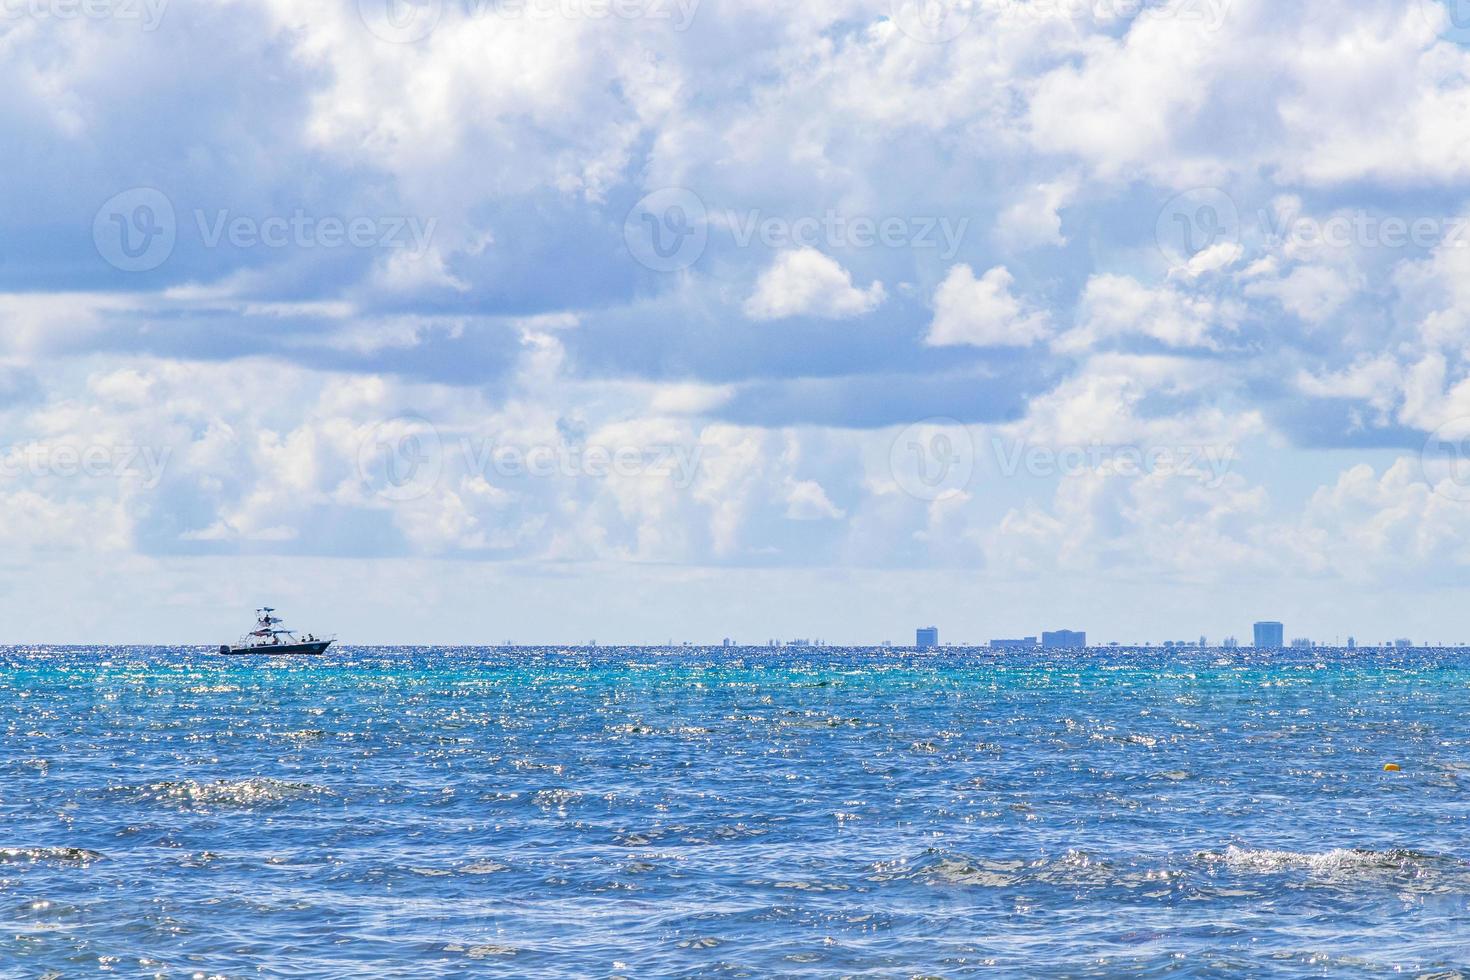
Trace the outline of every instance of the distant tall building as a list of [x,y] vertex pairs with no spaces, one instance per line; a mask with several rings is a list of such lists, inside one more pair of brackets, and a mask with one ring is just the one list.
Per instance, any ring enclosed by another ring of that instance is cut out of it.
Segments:
[[1314,645],[1310,639],[1306,638],[1294,638],[1291,642],[1291,648],[1299,650],[1308,650],[1313,649]]
[[1223,642],[1223,648],[1233,650],[1239,648],[1239,642],[1237,638],[1233,636],[1228,636]]
[[1284,627],[1282,623],[1271,621],[1254,623],[1254,647],[1258,649],[1280,650],[1284,645]]
[[1349,636],[1347,640],[1347,650],[1357,650],[1357,642],[1354,636]]
[[988,646],[992,649],[1034,649],[1038,644],[1038,639],[1034,635],[1019,639],[991,639]]
[[1081,631],[1060,630],[1056,631],[1042,632],[1042,645],[1044,649],[1073,649],[1086,647],[1086,633]]
[[939,632],[937,627],[929,626],[931,627],[919,628],[916,633],[916,646],[921,650],[925,650],[937,648],[939,644]]

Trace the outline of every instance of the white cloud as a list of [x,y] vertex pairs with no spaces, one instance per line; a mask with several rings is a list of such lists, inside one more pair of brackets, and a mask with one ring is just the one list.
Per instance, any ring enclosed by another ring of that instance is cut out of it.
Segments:
[[1239,319],[1240,311],[1231,301],[1189,292],[1175,284],[1151,288],[1131,277],[1115,275],[1097,275],[1089,280],[1083,294],[1078,325],[1058,339],[1057,349],[1069,352],[1083,351],[1113,340],[1130,337],[1147,337],[1173,348],[1219,348]]
[[687,383],[659,386],[653,393],[649,407],[652,412],[680,415],[690,415],[706,413],[727,403],[734,396],[734,388],[728,385],[720,386]]
[[934,300],[934,316],[925,340],[929,346],[1024,347],[1047,338],[1051,333],[1050,319],[1045,312],[1025,304],[1012,293],[1013,278],[1005,266],[993,268],[977,280],[970,266],[962,264],[952,267],[936,292]]
[[1464,567],[1470,539],[1470,512],[1455,494],[1440,494],[1426,481],[1417,463],[1405,458],[1390,464],[1380,476],[1371,465],[1359,464],[1344,470],[1333,484],[1321,487],[1313,494],[1287,541],[1296,561],[1313,572],[1342,574],[1356,580],[1381,581],[1393,576],[1434,577],[1430,569],[1444,565]]
[[[1436,0],[1414,0],[1401,4],[1367,4],[1349,11],[1333,32],[1320,32],[1312,42],[1280,51],[1278,56],[1293,78],[1276,108],[1296,153],[1282,154],[1283,177],[1322,185],[1369,179],[1400,183],[1421,181],[1452,182],[1470,176],[1470,163],[1462,149],[1470,133],[1470,51],[1436,39],[1440,28],[1448,23],[1448,9]],[[1323,76],[1328,71],[1348,73],[1337,82]]]
[[[1251,5],[1249,0],[1239,0],[1214,32],[1196,18],[1160,15],[1137,19],[1123,38],[1092,37],[1079,47],[1080,61],[1048,72],[1039,79],[1028,111],[1034,143],[1047,150],[1074,153],[1089,161],[1106,177],[1120,177],[1130,166],[1162,170],[1182,163],[1176,145],[1194,117],[1210,104],[1215,84],[1239,62],[1240,23]],[[1177,11],[1184,5],[1177,0],[1170,5]],[[1190,169],[1200,170],[1199,162],[1189,162]]]
[[1386,355],[1363,357],[1342,371],[1314,374],[1305,370],[1298,373],[1295,383],[1299,391],[1311,397],[1329,399],[1351,398],[1365,401],[1377,411],[1380,424],[1389,421],[1390,412],[1399,401],[1404,384],[1405,368],[1393,358]]
[[1448,220],[1448,239],[1422,260],[1400,262],[1393,271],[1393,285],[1403,306],[1403,314],[1413,326],[1418,341],[1432,351],[1470,351],[1470,215],[1461,215]]
[[865,289],[854,286],[851,274],[835,260],[811,247],[781,253],[769,268],[762,273],[744,307],[746,315],[756,320],[768,320],[799,316],[813,316],[832,319],[848,318],[865,314],[875,309],[883,302],[885,294],[882,282],[875,282]]
[[840,519],[845,516],[845,512],[832,503],[823,487],[817,482],[810,480],[790,480],[788,484],[786,496],[786,515],[789,519],[803,521]]
[[1066,238],[1062,235],[1060,209],[1066,205],[1077,192],[1078,184],[1075,178],[1068,177],[1054,181],[1034,185],[1024,190],[1018,200],[999,215],[997,226],[997,235],[1001,242],[1009,247],[1020,248],[1047,245],[1059,246],[1066,244]]
[[1259,167],[1272,168],[1284,182],[1334,186],[1365,179],[1407,184],[1416,181],[1452,182],[1464,177],[1470,164],[1461,151],[1470,122],[1470,51],[1436,40],[1446,12],[1436,0],[1338,5],[1328,14],[1312,5],[1291,8],[1258,0],[1207,3],[1173,0],[1117,38],[1091,37],[1078,44],[1079,59],[1042,73],[1029,104],[1030,133],[1037,147],[1086,160],[1100,178],[1121,179],[1141,170],[1167,186],[1182,188],[1212,184]]
[[1187,279],[1196,279],[1209,274],[1218,272],[1231,266],[1240,260],[1244,253],[1244,248],[1240,244],[1232,242],[1220,242],[1197,253],[1183,267],[1171,271],[1171,275],[1176,273]]
[[1311,324],[1321,324],[1338,312],[1355,294],[1360,286],[1342,271],[1323,265],[1299,265],[1282,277],[1274,279],[1258,279],[1247,284],[1244,289],[1246,296],[1272,297],[1288,312]]
[[442,253],[436,248],[431,246],[421,250],[411,249],[399,249],[392,251],[382,264],[375,282],[393,291],[411,292],[424,288],[445,288],[465,293],[471,288],[469,284],[458,278],[449,271]]

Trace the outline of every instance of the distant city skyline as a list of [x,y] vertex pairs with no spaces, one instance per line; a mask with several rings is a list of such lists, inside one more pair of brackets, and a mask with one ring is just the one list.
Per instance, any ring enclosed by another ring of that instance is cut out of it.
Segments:
[[[364,572],[351,564],[308,559],[290,562],[253,558],[240,560],[237,573],[250,587],[213,575],[205,564],[185,582],[155,568],[98,567],[90,576],[54,581],[42,564],[4,596],[2,604],[27,608],[0,621],[0,644],[218,644],[236,639],[240,620],[261,605],[277,605],[294,621],[354,644],[491,645],[512,638],[523,643],[584,644],[593,636],[603,645],[662,644],[670,638],[717,644],[727,635],[742,643],[816,636],[838,645],[910,644],[917,626],[936,625],[943,642],[985,643],[996,637],[1022,637],[1069,626],[1087,631],[1089,645],[1162,643],[1205,635],[1217,644],[1234,635],[1243,647],[1252,645],[1252,622],[1267,619],[1282,621],[1291,636],[1344,645],[1350,635],[1363,647],[1410,636],[1416,643],[1453,645],[1470,640],[1470,631],[1444,627],[1465,620],[1462,599],[1450,588],[1426,591],[1419,602],[1403,604],[1390,593],[1367,597],[1346,615],[1329,582],[1305,582],[1295,595],[1243,595],[1224,602],[1207,590],[1171,585],[1140,594],[1092,596],[1058,609],[1054,593],[1086,594],[1063,580],[1050,590],[1033,583],[988,585],[983,591],[963,576],[924,574],[922,599],[891,592],[891,573],[848,569],[807,588],[791,581],[806,574],[790,570],[726,571],[715,577],[691,577],[681,570],[646,566],[606,568],[577,603],[567,603],[560,588],[541,588],[541,579],[556,580],[557,568],[542,568],[537,579],[491,564],[463,563],[452,577],[416,575],[417,563],[382,563]],[[112,593],[105,605],[88,597],[103,588]]]
[[[1137,629],[1111,633],[1088,629],[1035,629],[1006,638],[985,627],[951,627],[943,622],[901,629],[881,629],[863,636],[844,629],[804,629],[786,636],[773,629],[716,629],[648,636],[611,636],[604,629],[599,639],[570,635],[563,628],[512,630],[490,623],[483,632],[447,635],[432,627],[421,633],[410,632],[400,620],[392,630],[355,629],[351,620],[344,624],[312,611],[313,604],[292,604],[293,619],[322,624],[322,632],[337,632],[344,645],[563,646],[802,646],[893,646],[897,648],[1006,648],[1050,649],[1115,646],[1156,646],[1277,649],[1306,644],[1328,648],[1384,648],[1388,646],[1470,646],[1470,629],[1464,638],[1407,635],[1408,630],[1387,630],[1377,637],[1365,630],[1336,629],[1314,635],[1281,620],[1256,620],[1245,633],[1245,642],[1235,639],[1242,629],[1196,634],[1190,630]],[[0,645],[54,644],[59,645],[189,645],[212,646],[233,638],[238,618],[189,635],[180,631],[177,623],[165,623],[152,635],[75,636],[75,624],[63,624],[50,635],[4,636],[0,626]],[[1190,637],[1180,640],[1179,631]]]

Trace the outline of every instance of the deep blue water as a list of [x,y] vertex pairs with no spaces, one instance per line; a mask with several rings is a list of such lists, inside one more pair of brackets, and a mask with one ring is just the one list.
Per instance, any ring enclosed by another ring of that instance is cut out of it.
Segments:
[[1043,975],[1426,974],[1470,969],[1470,656],[1438,653],[1253,662],[1249,655],[1113,653],[1040,660],[956,655],[923,659],[889,651],[814,651],[807,656],[638,651],[560,654],[485,650],[343,650],[317,663],[269,664],[168,649],[0,651],[0,975],[355,976],[965,975],[981,971]]

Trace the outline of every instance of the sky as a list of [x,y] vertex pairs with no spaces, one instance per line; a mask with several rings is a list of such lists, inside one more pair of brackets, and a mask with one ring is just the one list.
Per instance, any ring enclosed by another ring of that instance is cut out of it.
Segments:
[[1289,638],[1470,640],[1461,586],[1470,562],[1470,8],[1424,0],[804,0],[0,0],[0,587],[1,643],[220,643],[242,632],[255,605],[276,604],[290,624],[358,643],[633,643],[810,638],[836,643],[912,642],[914,627],[935,623],[948,643],[1084,628],[1094,642],[1247,637],[1255,619],[1284,620]]

